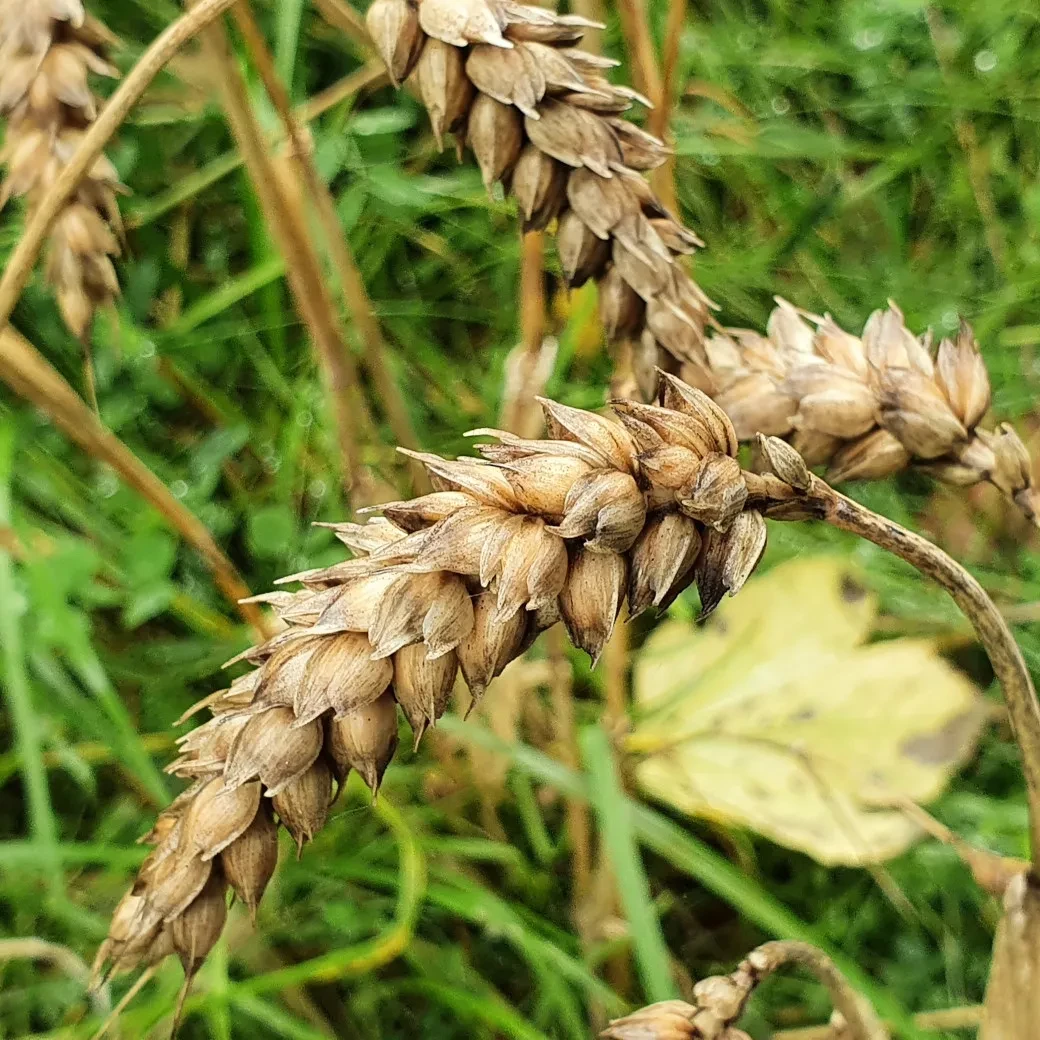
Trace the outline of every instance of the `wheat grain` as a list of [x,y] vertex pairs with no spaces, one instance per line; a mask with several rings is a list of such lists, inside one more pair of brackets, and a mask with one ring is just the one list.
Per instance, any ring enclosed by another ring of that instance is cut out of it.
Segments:
[[[58,177],[84,131],[96,119],[97,101],[89,85],[89,75],[115,76],[118,72],[103,56],[112,38],[103,25],[86,14],[79,0],[0,0],[0,116],[6,116],[8,126],[0,160],[8,168],[0,193],[0,208],[12,197],[25,196],[30,213]],[[50,235],[45,275],[54,290],[66,325],[79,339],[87,338],[96,310],[112,301],[120,290],[111,258],[119,254],[120,221],[116,197],[120,187],[114,167],[102,156],[94,165],[57,218]]]
[[147,839],[154,846],[135,883],[118,908],[96,968],[128,971],[176,952],[190,977],[220,932],[224,894],[229,886],[253,913],[275,868],[278,820],[301,847],[325,824],[333,794],[353,768],[375,792],[397,746],[399,704],[416,739],[445,712],[460,671],[474,699],[540,632],[562,619],[574,643],[598,659],[627,597],[632,616],[651,606],[663,607],[695,580],[706,612],[740,588],[760,558],[765,542],[765,519],[744,507],[747,498],[734,429],[720,408],[672,375],[664,375],[658,405],[616,401],[617,420],[542,400],[548,434],[544,440],[527,440],[500,430],[475,431],[494,438],[477,449],[481,457],[453,460],[418,454],[436,488],[428,495],[379,507],[382,517],[333,527],[354,558],[284,580],[302,585],[301,591],[278,591],[256,598],[271,605],[288,627],[240,657],[254,668],[202,702],[214,717],[180,739],[180,755],[168,769],[193,783],[158,819]]

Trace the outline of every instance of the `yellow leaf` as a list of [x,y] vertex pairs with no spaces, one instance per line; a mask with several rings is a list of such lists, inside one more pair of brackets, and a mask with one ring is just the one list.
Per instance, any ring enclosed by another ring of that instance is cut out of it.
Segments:
[[864,646],[877,612],[874,599],[866,594],[848,562],[833,556],[789,562],[754,580],[700,629],[679,620],[665,623],[649,638],[635,666],[634,683],[638,720],[628,748],[644,756],[635,775],[645,792],[689,814],[747,827],[828,864],[860,864],[888,859],[907,848],[918,832],[901,813],[888,808],[899,797],[924,802],[934,799],[972,748],[986,714],[973,684],[939,657],[932,642],[905,639]]

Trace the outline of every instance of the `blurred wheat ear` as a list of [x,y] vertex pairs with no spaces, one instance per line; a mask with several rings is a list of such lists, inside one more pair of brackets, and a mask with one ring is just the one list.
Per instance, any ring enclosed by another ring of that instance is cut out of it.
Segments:
[[[116,41],[103,24],[85,12],[79,0],[58,4],[45,0],[0,5],[0,116],[8,121],[0,162],[8,167],[0,192],[0,210],[11,197],[26,197],[30,218],[56,182],[86,129],[96,120],[99,102],[89,83],[90,76],[117,76],[117,69],[106,60],[105,50]],[[65,324],[76,337],[87,343],[95,312],[112,301],[120,290],[112,258],[118,254],[122,230],[116,197],[121,188],[115,169],[102,155],[98,157],[61,207],[50,230],[46,277],[55,292]]]

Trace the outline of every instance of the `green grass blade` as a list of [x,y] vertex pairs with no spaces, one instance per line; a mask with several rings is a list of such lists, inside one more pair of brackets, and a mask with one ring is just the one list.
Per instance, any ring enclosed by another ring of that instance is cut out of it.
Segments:
[[545,1034],[535,1029],[503,1000],[468,993],[456,987],[428,980],[419,980],[405,984],[399,988],[427,995],[452,1010],[460,1020],[471,1020],[493,1028],[495,1036],[506,1036],[518,1040],[548,1040]]
[[303,0],[283,0],[276,7],[277,14],[275,56],[276,69],[282,81],[291,94],[293,84],[299,41],[300,28],[304,4]]
[[[53,895],[63,893],[64,882],[58,850],[58,830],[49,791],[47,772],[43,759],[41,728],[32,699],[24,652],[20,611],[21,600],[16,591],[12,558],[0,543],[0,638],[6,699],[10,712],[26,790],[30,831],[35,847],[35,856],[47,875]],[[11,527],[11,484],[15,447],[14,425],[9,423],[0,428],[0,527]]]
[[638,847],[632,817],[633,802],[624,797],[608,736],[599,725],[584,727],[579,738],[583,762],[589,777],[589,788],[592,806],[598,819],[603,845],[613,872],[624,913],[630,928],[637,966],[648,1003],[677,998],[679,994],[672,978],[670,953],[662,933]]
[[284,261],[278,257],[272,257],[240,275],[227,281],[217,289],[205,295],[185,310],[181,317],[165,331],[171,339],[184,336],[208,320],[221,314],[237,303],[256,293],[280,279],[284,273]]

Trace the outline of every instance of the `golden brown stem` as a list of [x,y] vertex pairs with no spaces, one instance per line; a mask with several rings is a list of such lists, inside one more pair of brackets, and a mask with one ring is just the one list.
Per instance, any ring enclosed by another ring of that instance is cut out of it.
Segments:
[[355,41],[369,48],[371,43],[363,20],[351,6],[343,0],[315,0],[315,6],[325,21]]
[[160,71],[182,46],[219,17],[236,0],[200,0],[197,4],[156,38],[113,94],[96,120],[84,134],[61,174],[41,199],[9,259],[0,282],[0,329],[4,328],[28,280],[41,248],[55,220],[85,175],[97,160],[109,140]]
[[214,65],[223,108],[261,206],[280,253],[286,261],[286,276],[298,309],[310,333],[325,373],[342,459],[345,489],[363,486],[365,476],[355,438],[357,420],[351,410],[359,401],[357,372],[352,355],[343,340],[318,256],[308,233],[299,197],[289,190],[270,154],[253,114],[241,75],[231,58],[223,28],[215,26],[203,32],[203,48]]
[[656,108],[661,102],[663,91],[663,80],[646,17],[645,0],[619,0],[618,11],[626,43],[633,80],[637,90],[644,94]]
[[[593,22],[603,23],[605,19],[604,0],[572,0],[571,9],[577,14]],[[602,48],[602,30],[596,29],[589,29],[583,38],[583,47],[593,53],[600,53]]]
[[521,341],[526,351],[536,353],[540,350],[545,328],[545,309],[546,305],[543,270],[544,248],[544,232],[530,232],[523,236],[522,243],[520,282],[521,326]]
[[863,538],[896,555],[944,588],[973,626],[1001,684],[1015,739],[1022,753],[1030,819],[1032,863],[1040,865],[1040,705],[1027,667],[1006,621],[976,579],[968,571],[931,542],[838,493],[820,478],[812,477],[808,489],[802,493],[774,479],[747,474],[751,500],[762,495],[764,515],[777,519],[801,519],[811,516]]
[[[294,157],[301,171],[312,202],[316,205],[331,260],[338,277],[344,301],[365,348],[364,361],[378,393],[397,444],[415,450],[420,446],[401,392],[393,378],[387,362],[387,347],[352,250],[341,225],[335,202],[325,182],[318,173],[306,133],[291,105],[290,98],[275,69],[273,59],[247,2],[239,2],[232,8],[232,14],[244,40],[251,59],[277,112],[294,150]],[[422,494],[429,490],[429,481],[419,460],[408,458],[408,465],[414,494]]]
[[208,530],[122,442],[103,426],[97,416],[69,384],[32,344],[8,326],[0,331],[0,378],[18,394],[38,407],[61,429],[87,453],[111,466],[127,484],[149,501],[200,555],[212,573],[217,586],[262,639],[273,633],[265,616],[255,604],[242,603],[251,593],[232,562],[221,550]]
[[604,692],[607,729],[618,726],[628,715],[627,699],[628,629],[625,623],[628,618],[627,607],[623,607],[622,612],[605,648],[603,657],[604,673]]
[[[662,58],[662,87],[660,99],[655,99],[655,107],[648,116],[647,129],[657,137],[664,139],[669,125],[676,87],[675,81],[681,35],[688,11],[687,0],[670,0],[668,10]],[[675,158],[672,154],[663,165],[651,174],[651,182],[665,205],[674,213],[678,213],[678,201],[675,182]]]
[[[649,100],[652,106],[647,128],[657,136],[662,136],[667,126],[668,110],[668,82],[656,54],[647,19],[645,0],[619,0],[618,9],[634,84]],[[666,208],[675,213],[677,203],[672,165],[669,161],[651,176],[651,181]],[[669,13],[669,31],[673,28],[671,23],[676,14],[673,8],[684,7],[684,0],[673,0]],[[672,62],[677,56],[677,31],[676,40],[669,47],[676,51]],[[684,12],[679,10],[680,25]]]
[[546,328],[544,278],[544,234],[538,230],[521,235],[520,304],[520,342],[508,355],[505,366],[505,375],[499,426],[524,437],[537,437],[543,426],[542,411],[535,398],[543,392],[555,355],[555,345],[545,339]]

